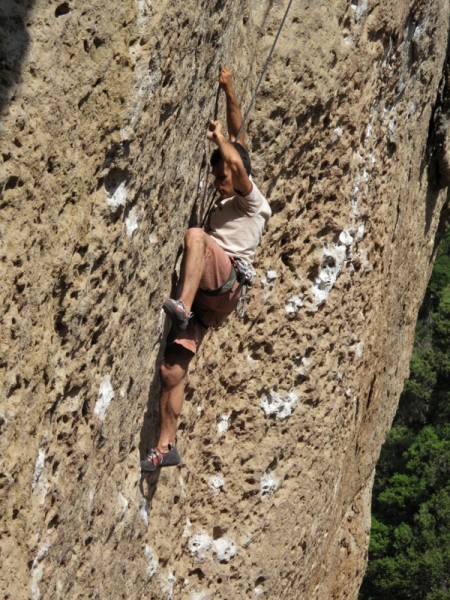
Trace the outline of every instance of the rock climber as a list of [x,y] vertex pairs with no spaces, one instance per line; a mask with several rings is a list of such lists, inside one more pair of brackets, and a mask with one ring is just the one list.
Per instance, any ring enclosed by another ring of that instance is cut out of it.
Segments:
[[252,263],[255,252],[271,214],[270,206],[252,179],[250,159],[246,147],[246,133],[240,134],[240,142],[236,141],[243,118],[235,91],[231,72],[224,66],[219,76],[219,84],[226,97],[227,126],[230,142],[224,137],[221,123],[211,120],[207,137],[218,146],[211,155],[210,162],[215,187],[219,194],[219,199],[210,214],[205,229],[191,228],[187,230],[180,277],[180,293],[178,299],[167,299],[162,306],[173,323],[160,372],[162,389],[160,401],[161,429],[157,445],[141,463],[142,471],[153,471],[161,467],[178,465],[180,456],[175,446],[175,438],[178,418],[181,412],[184,396],[184,385],[189,363],[197,351],[208,328],[221,325],[238,304],[244,285],[251,284],[254,274]]

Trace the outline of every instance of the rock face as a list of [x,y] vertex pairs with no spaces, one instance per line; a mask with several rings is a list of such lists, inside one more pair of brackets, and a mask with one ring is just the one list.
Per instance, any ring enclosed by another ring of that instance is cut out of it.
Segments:
[[158,366],[167,332],[159,308],[173,287],[185,229],[203,202],[195,203],[207,121],[213,113],[219,64],[232,68],[240,97],[246,106],[287,4],[270,0],[177,2],[27,1],[3,0],[0,10],[2,57],[1,139],[2,367],[2,593],[4,598],[133,598],[355,600],[366,563],[372,479],[380,447],[389,428],[408,368],[417,314],[431,269],[449,180],[448,1],[328,0],[294,2],[249,123],[256,182],[269,198],[274,214],[257,255],[258,276],[244,323],[233,316],[224,328],[209,333],[190,373],[178,441],[184,464],[153,479],[140,479],[139,460],[158,434]]

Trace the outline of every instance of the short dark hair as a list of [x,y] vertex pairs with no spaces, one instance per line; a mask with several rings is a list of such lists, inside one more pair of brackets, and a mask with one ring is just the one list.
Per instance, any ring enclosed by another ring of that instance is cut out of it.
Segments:
[[[252,174],[250,157],[248,151],[238,142],[232,142],[232,145],[235,147],[241,158],[246,171],[249,176]],[[217,165],[223,159],[219,149],[217,148],[211,153],[210,164],[213,167]]]

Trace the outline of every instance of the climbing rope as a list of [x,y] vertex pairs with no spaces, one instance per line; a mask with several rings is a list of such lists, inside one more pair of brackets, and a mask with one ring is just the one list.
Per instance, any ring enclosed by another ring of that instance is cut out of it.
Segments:
[[[211,167],[210,162],[208,159],[208,154],[206,150],[206,141],[204,147],[204,155],[206,160],[207,166],[206,177],[204,181],[204,186],[202,202],[202,208],[206,207],[205,206],[208,192],[209,181],[211,172]],[[217,87],[215,103],[214,114],[214,120],[216,121],[218,117],[219,103],[220,90],[220,86],[218,83]],[[206,219],[211,209],[213,202],[215,198],[215,193],[213,193],[212,198],[206,211],[203,219],[201,223],[201,227],[203,228],[206,222]]]
[[256,86],[249,105],[242,121],[239,131],[236,137],[237,142],[244,129],[247,120],[251,111],[261,84],[264,78],[266,73],[273,54],[288,14],[293,1],[294,0],[290,0],[287,7],[282,20],[279,27],[275,38],[268,56],[263,67],[260,77]]
[[[196,222],[195,226],[198,226],[198,212],[202,213],[204,211],[208,193],[209,183],[211,168],[208,156],[209,156],[209,140],[205,139],[203,145],[203,149],[198,178],[196,193],[193,211],[197,214],[195,218]],[[218,116],[220,90],[220,86],[218,83],[215,100],[214,113],[214,120],[217,120]],[[210,204],[200,225],[202,227],[204,226],[206,218],[210,210]],[[198,208],[199,198],[203,187],[203,191],[200,205]]]

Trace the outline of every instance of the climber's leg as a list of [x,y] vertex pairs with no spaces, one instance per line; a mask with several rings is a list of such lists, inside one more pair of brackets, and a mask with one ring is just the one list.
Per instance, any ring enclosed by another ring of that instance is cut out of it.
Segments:
[[172,344],[167,350],[160,372],[162,388],[161,401],[160,400],[161,412],[161,427],[159,439],[157,446],[164,452],[167,451],[169,444],[175,442],[175,437],[178,418],[181,412],[184,398],[184,392],[185,380],[189,364],[194,354],[179,344]]
[[200,228],[189,228],[185,235],[185,244],[184,257],[181,275],[182,286],[180,296],[183,300],[188,310],[191,310],[205,267],[205,260],[207,245],[207,234]]
[[172,344],[167,349],[160,372],[162,388],[160,403],[161,413],[161,427],[159,439],[157,446],[151,450],[147,459],[141,462],[141,468],[145,471],[152,471],[160,467],[177,465],[180,461],[180,457],[174,445],[178,418],[181,412],[184,398],[184,391],[185,379],[189,364],[194,354],[179,344]]
[[205,259],[207,244],[207,235],[201,228],[191,228],[186,231],[184,252],[181,276],[181,292],[178,300],[169,299],[164,302],[163,307],[165,311],[169,316],[177,327],[182,330],[186,329],[189,321],[191,308],[201,280],[205,266]]

